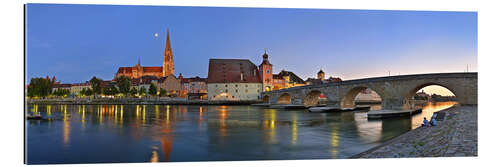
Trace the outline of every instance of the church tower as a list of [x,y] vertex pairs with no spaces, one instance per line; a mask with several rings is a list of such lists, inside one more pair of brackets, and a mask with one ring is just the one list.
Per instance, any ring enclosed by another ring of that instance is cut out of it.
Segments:
[[262,57],[263,57],[263,61],[262,62],[259,66],[259,71],[261,78],[262,76],[263,87],[262,91],[271,91],[272,89],[273,80],[272,65],[269,61],[267,52],[265,50],[265,52]]
[[165,77],[171,74],[174,74],[174,66],[173,55],[170,43],[169,31],[167,28],[167,35],[166,44],[164,52],[163,62],[162,67],[162,76]]

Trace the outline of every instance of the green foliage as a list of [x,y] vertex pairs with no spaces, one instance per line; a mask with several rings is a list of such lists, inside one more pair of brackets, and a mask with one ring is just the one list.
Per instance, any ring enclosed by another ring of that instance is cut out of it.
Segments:
[[150,95],[155,96],[157,95],[157,88],[155,84],[153,83],[151,83],[151,84],[148,91]]
[[138,92],[136,88],[134,87],[130,90],[130,94],[133,96],[137,96]]
[[162,97],[167,96],[167,91],[165,89],[161,88],[160,89],[159,95]]
[[103,80],[98,78],[94,76],[90,81],[92,89],[93,94],[94,92],[94,96],[97,94],[101,94],[102,92],[102,84]]
[[91,96],[93,93],[91,89],[86,89],[85,94],[85,96]]
[[32,78],[28,87],[28,90],[27,95],[30,97],[45,97],[49,95],[52,91],[52,86],[53,86],[51,81],[44,78]]
[[69,96],[70,92],[70,90],[66,89],[59,88],[53,91],[55,92],[51,93],[56,96],[63,97]]
[[130,93],[131,79],[129,77],[125,76],[121,76],[116,79],[117,80],[117,84],[119,91],[120,92],[126,95],[129,93]]
[[143,87],[140,87],[139,91],[139,95],[142,96],[146,95],[147,94],[147,90]]
[[113,95],[113,96],[118,94],[119,93],[118,89],[114,86],[109,86],[111,87],[105,87],[103,90],[103,94],[106,95],[110,96]]
[[112,95],[116,95],[120,93],[120,91],[114,86],[113,86],[109,89],[111,89],[111,93]]

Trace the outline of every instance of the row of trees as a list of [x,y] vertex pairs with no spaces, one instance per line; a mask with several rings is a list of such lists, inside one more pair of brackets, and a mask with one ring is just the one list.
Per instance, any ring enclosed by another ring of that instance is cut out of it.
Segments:
[[[94,96],[94,99],[98,95],[103,95],[112,96],[121,94],[127,97],[130,95],[137,97],[138,96],[143,96],[147,95],[154,96],[169,96],[166,90],[162,88],[158,91],[157,87],[153,82],[147,91],[143,86],[138,90],[133,86],[131,90],[131,79],[125,76],[121,76],[117,78],[116,86],[111,86],[103,87],[103,80],[94,76],[89,82],[91,87],[90,89],[84,88],[79,92],[80,96]],[[66,89],[58,89],[53,92],[52,93],[53,83],[45,78],[32,78],[29,85],[27,89],[27,95],[30,97],[46,97],[50,95],[60,96],[64,97],[69,95],[70,91]]]
[[116,86],[117,87],[113,86],[102,88],[102,80],[98,78],[94,77],[90,80],[92,90],[96,90],[98,91],[93,91],[94,95],[100,94],[102,93],[103,95],[112,96],[116,95],[121,94],[127,97],[130,95],[135,97],[140,96],[144,96],[148,95],[153,96],[166,96],[168,95],[166,90],[162,88],[161,88],[158,93],[158,88],[157,87],[153,82],[150,86],[148,90],[147,90],[143,87],[139,88],[139,90],[138,90],[134,87],[131,88],[131,79],[125,76],[121,76],[116,79]]
[[30,97],[41,97],[56,96],[65,97],[70,95],[70,91],[67,89],[63,89],[59,88],[53,91],[52,91],[54,84],[50,79],[42,78],[32,78],[28,87],[27,88],[27,96]]

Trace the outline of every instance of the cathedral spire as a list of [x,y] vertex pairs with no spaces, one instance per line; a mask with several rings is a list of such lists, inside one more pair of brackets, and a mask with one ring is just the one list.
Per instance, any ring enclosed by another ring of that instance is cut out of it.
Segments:
[[170,40],[169,33],[169,29],[167,29],[167,34],[166,45],[165,50],[171,50]]
[[138,59],[138,64],[136,65],[140,66],[141,62],[140,64],[140,55]]
[[173,55],[171,46],[170,41],[169,29],[167,29],[166,43],[164,51],[163,62],[162,69],[163,77],[165,77],[169,75],[174,74],[174,68]]

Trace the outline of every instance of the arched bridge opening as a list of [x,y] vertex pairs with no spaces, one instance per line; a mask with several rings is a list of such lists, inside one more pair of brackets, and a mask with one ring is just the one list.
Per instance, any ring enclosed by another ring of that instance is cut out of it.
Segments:
[[326,100],[326,96],[320,91],[318,90],[314,90],[307,93],[308,94],[304,97],[303,101],[303,105],[307,107],[311,106],[315,106],[320,104]]
[[286,93],[282,94],[281,94],[278,99],[277,102],[277,104],[291,104],[291,98],[290,94]]
[[355,87],[349,90],[342,98],[340,105],[341,108],[355,108],[357,103],[362,103],[377,104],[381,103],[382,99],[380,95],[375,91],[374,90],[364,86],[358,86],[360,87]]
[[421,84],[410,90],[405,97],[404,102],[404,108],[409,109],[420,108],[424,106],[431,106],[436,105],[441,102],[448,102],[446,103],[440,103],[442,104],[451,106],[458,103],[458,98],[454,92],[454,90],[442,84],[432,83],[424,83],[426,84]]

